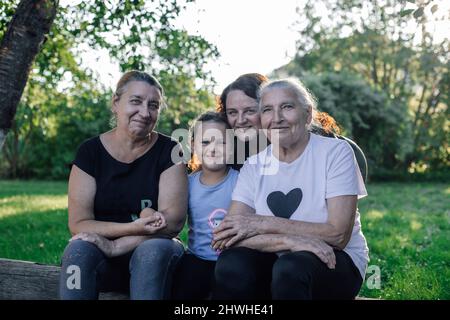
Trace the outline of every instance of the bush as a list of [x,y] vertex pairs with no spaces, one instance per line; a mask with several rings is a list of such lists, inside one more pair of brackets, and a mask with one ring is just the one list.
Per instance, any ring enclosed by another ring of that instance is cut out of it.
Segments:
[[307,75],[301,79],[317,98],[319,110],[324,111],[333,116],[342,128],[344,135],[352,139],[362,148],[367,158],[370,177],[373,172],[379,172],[388,168],[392,170],[401,170],[403,161],[412,144],[412,138],[410,128],[411,123],[406,104],[395,103],[388,99],[384,93],[374,90],[371,86],[355,76],[342,73],[325,73],[321,75]]

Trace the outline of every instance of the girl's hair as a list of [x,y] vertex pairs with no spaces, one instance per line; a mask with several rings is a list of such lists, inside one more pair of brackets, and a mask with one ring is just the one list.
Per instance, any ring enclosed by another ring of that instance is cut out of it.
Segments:
[[[224,125],[226,129],[231,129],[226,118],[223,113],[209,111],[202,114],[196,119],[190,130],[191,145],[193,145],[195,137],[196,131],[201,124],[207,122],[211,122],[220,124]],[[196,172],[201,170],[201,164],[192,149],[191,155],[191,159],[188,163],[188,167],[192,172]]]
[[313,95],[298,79],[292,78],[270,81],[263,85],[258,95],[259,102],[264,91],[273,88],[280,88],[292,90],[295,94],[300,105],[307,110],[310,106],[313,112],[312,117],[312,121],[308,129],[314,132],[316,132],[322,135],[327,135],[340,134],[340,129],[334,118],[327,113],[318,111],[316,99]]
[[244,92],[247,96],[252,98],[256,100],[260,89],[261,85],[268,82],[268,78],[262,74],[256,73],[248,73],[240,76],[234,81],[225,88],[219,98],[218,98],[216,110],[221,113],[226,114],[226,102],[227,96],[230,91],[236,90],[240,90]]
[[[163,88],[158,80],[153,76],[145,72],[135,70],[131,70],[123,74],[116,85],[116,89],[112,97],[111,104],[120,99],[122,95],[126,90],[129,83],[133,81],[141,81],[146,83],[157,88],[162,96],[161,105],[162,108],[165,108],[166,106]],[[111,126],[114,127],[116,123],[116,119],[114,114],[110,121]]]

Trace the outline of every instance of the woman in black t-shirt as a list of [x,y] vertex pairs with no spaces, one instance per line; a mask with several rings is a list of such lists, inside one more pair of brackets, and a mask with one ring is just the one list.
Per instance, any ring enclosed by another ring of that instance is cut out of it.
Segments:
[[118,125],[111,130],[84,142],[79,148],[73,164],[69,180],[69,228],[73,236],[63,255],[60,282],[60,298],[65,299],[97,299],[100,291],[122,290],[129,291],[131,299],[167,299],[171,283],[171,274],[175,264],[183,252],[183,245],[175,238],[183,227],[187,208],[187,177],[185,167],[180,161],[179,146],[168,137],[154,131],[163,101],[163,89],[155,78],[143,72],[131,71],[123,75],[118,84],[111,104]]

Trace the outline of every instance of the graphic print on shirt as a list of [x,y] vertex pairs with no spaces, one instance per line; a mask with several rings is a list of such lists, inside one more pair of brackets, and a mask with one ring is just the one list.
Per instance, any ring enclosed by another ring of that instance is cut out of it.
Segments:
[[297,209],[301,202],[303,194],[301,188],[295,188],[287,193],[287,195],[280,191],[275,191],[270,193],[267,197],[267,204],[270,209],[275,216],[284,218],[289,219],[292,215]]
[[[224,218],[227,213],[227,210],[220,208],[214,210],[209,214],[208,219],[208,224],[212,230],[211,231],[212,234],[214,228],[218,227]],[[216,253],[218,256],[221,252],[221,250],[216,250]]]
[[[152,201],[149,199],[145,199],[141,200],[141,211],[146,208],[151,208],[152,204]],[[132,214],[131,217],[134,222],[136,220],[140,217],[136,214]]]

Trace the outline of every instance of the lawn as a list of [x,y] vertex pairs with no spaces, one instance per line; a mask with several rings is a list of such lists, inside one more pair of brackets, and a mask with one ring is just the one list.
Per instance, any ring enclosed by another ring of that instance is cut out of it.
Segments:
[[[446,184],[417,183],[411,184],[389,183],[368,184],[369,197],[360,201],[359,205],[363,227],[370,249],[370,265],[375,271],[378,267],[380,271],[380,289],[369,287],[374,281],[367,281],[360,292],[360,296],[388,299],[450,299],[450,185]],[[62,252],[70,236],[67,227],[67,182],[27,181],[0,181],[0,257],[6,258],[35,261],[41,263],[58,264]],[[366,280],[375,276],[372,271],[367,273]],[[186,229],[181,238],[186,239]]]

